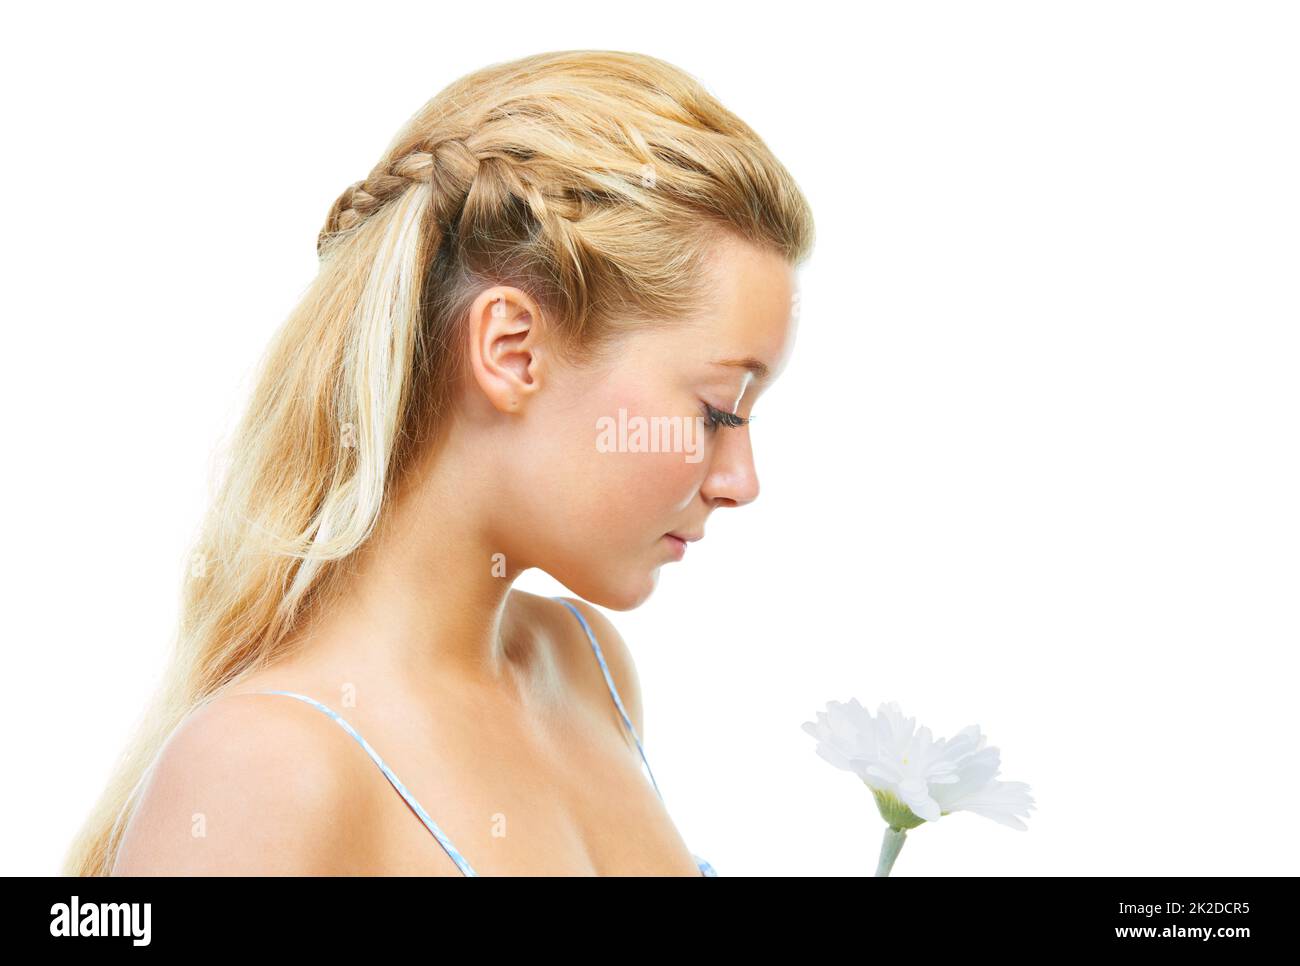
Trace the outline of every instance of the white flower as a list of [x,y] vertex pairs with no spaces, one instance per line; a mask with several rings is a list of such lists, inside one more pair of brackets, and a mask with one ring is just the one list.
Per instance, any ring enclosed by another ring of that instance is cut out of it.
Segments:
[[934,740],[927,726],[915,731],[915,718],[904,718],[896,702],[881,704],[875,718],[854,697],[846,704],[831,700],[825,712],[817,712],[818,722],[804,722],[801,728],[818,740],[816,752],[832,765],[855,773],[871,788],[882,816],[893,829],[909,829],[959,810],[969,811],[1022,831],[1028,828],[1017,815],[1028,817],[1033,801],[1026,783],[997,780],[1000,764],[998,748],[988,746],[977,725],[966,726],[954,738]]

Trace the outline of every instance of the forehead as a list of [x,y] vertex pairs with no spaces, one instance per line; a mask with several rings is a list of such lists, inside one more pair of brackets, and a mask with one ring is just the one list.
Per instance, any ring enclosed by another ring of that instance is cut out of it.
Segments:
[[[707,366],[720,361],[740,362],[751,359],[767,367],[766,382],[774,379],[784,366],[793,344],[795,324],[793,300],[796,289],[795,269],[779,254],[729,237],[717,246],[712,256],[712,279],[706,293],[706,303],[698,318],[683,326],[678,332],[679,350],[688,360]],[[725,377],[744,373],[744,368],[716,366],[719,375]],[[761,374],[756,372],[753,379],[759,380]]]

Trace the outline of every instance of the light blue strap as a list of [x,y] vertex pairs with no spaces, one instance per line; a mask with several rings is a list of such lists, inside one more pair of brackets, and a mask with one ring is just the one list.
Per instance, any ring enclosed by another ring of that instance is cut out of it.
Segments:
[[596,656],[607,686],[624,723],[634,740],[650,778],[659,797],[663,799],[651,770],[635,728],[626,712],[597,640],[588,623],[579,610],[570,602],[559,597],[551,598],[559,601],[575,614],[584,629]]
[[[657,785],[635,728],[626,712],[595,635],[581,612],[570,602],[560,597],[556,596],[551,598],[564,604],[579,620],[595,653],[609,691],[624,723],[635,742],[651,781],[662,801],[663,797]],[[704,877],[717,877],[718,873],[708,861],[691,854]]]
[[406,802],[410,806],[452,859],[466,876],[477,876],[477,874],[453,845],[449,839],[437,826],[382,759],[358,732],[343,718],[329,707],[305,695],[283,690],[266,690],[247,693],[285,695],[299,699],[315,707],[328,715],[359,743]]

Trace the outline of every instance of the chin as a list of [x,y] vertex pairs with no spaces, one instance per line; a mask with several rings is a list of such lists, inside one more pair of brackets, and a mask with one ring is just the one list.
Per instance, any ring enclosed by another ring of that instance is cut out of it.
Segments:
[[580,576],[574,575],[563,576],[552,574],[575,595],[593,604],[615,611],[627,611],[637,608],[651,596],[657,585],[659,568],[637,571],[632,570],[611,572],[607,569],[585,573]]

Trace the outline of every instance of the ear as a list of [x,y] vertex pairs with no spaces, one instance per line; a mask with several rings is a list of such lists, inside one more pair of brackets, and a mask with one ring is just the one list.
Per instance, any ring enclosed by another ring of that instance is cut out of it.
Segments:
[[497,286],[482,291],[470,309],[468,324],[470,370],[474,379],[494,408],[505,413],[520,412],[540,384],[541,359],[539,348],[541,334],[540,309],[527,294],[514,287]]

